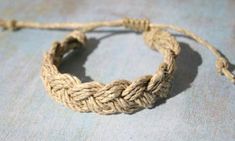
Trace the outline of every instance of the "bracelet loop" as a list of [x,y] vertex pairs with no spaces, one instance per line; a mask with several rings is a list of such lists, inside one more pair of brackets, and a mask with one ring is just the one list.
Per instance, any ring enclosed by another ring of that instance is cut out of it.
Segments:
[[[153,76],[149,75],[141,77],[132,82],[125,80],[118,80],[105,85],[94,81],[93,82],[81,83],[78,78],[69,74],[61,74],[57,68],[61,61],[65,53],[74,48],[85,44],[85,34],[82,32],[77,30],[68,35],[63,41],[54,43],[50,51],[45,56],[42,65],[41,71],[43,80],[49,95],[55,100],[76,111],[85,112],[95,112],[101,114],[128,113],[132,113],[144,108],[150,108],[154,105],[156,101],[168,96],[171,86],[171,82],[175,68],[175,58],[179,53],[179,45],[173,36],[164,31],[153,29],[146,30],[148,26],[144,26],[137,30],[145,30],[143,34],[146,44],[150,45],[151,48],[160,51],[164,56],[164,61]],[[128,24],[133,25],[136,23],[147,23],[142,21],[128,21]]]

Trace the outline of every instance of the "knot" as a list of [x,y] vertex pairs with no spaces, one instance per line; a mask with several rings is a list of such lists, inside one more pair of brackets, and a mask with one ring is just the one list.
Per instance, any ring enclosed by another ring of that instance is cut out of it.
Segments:
[[142,32],[140,31],[145,31],[149,30],[150,26],[148,25],[150,25],[150,21],[146,19],[135,19],[125,18],[123,21],[123,23],[126,28],[133,29],[131,30]]
[[73,31],[73,32],[66,36],[64,40],[61,42],[54,42],[52,45],[52,49],[51,47],[50,54],[52,55],[54,59],[54,63],[57,67],[60,64],[61,60],[62,59],[64,54],[68,52],[69,50],[80,47],[85,45],[86,39],[86,37],[84,33],[80,31]]
[[216,62],[216,67],[218,72],[222,74],[222,70],[225,69],[229,68],[228,67],[228,63],[226,59],[221,57],[219,57]]
[[161,30],[162,29],[152,28],[151,30],[144,32],[143,36],[144,36],[145,43],[151,48],[158,51],[163,53],[167,51],[168,50],[172,51],[175,57],[176,56],[179,54],[181,49],[180,48],[179,44],[176,40],[169,32]]
[[12,20],[6,21],[2,20],[1,19],[0,24],[3,28],[3,29],[7,30],[11,30],[14,31],[20,28],[17,27],[17,21],[16,20]]
[[64,54],[70,50],[71,49],[77,48],[85,45],[87,38],[86,40],[86,36],[85,33],[84,33],[80,31],[77,30],[70,33],[70,34],[66,36],[64,40],[63,40],[61,44],[62,44],[60,52],[63,54]]
[[78,30],[76,30],[72,32],[66,37],[65,38],[64,42],[78,42],[82,44],[84,46],[87,39],[86,40],[86,36],[85,33]]

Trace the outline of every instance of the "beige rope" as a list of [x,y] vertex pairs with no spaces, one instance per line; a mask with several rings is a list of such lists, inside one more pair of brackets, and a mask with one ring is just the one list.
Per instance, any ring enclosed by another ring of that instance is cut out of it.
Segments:
[[[178,43],[176,40],[167,30],[173,30],[184,34],[190,37],[210,50],[217,58],[216,66],[219,73],[223,74],[234,83],[235,81],[235,76],[228,69],[228,61],[210,44],[190,31],[171,25],[151,24],[147,19],[134,19],[126,18],[119,20],[106,22],[96,22],[83,24],[79,23],[59,23],[43,24],[31,22],[11,21],[0,20],[0,26],[6,29],[15,30],[23,28],[54,29],[70,29],[75,30],[67,36],[66,36],[64,40],[60,42],[54,42],[51,49],[45,54],[42,64],[41,72],[41,76],[49,95],[58,102],[76,111],[85,112],[95,112],[101,114],[128,113],[132,113],[142,109],[152,107],[157,100],[168,97],[171,86],[171,82],[176,65],[175,60],[181,51]],[[85,46],[86,40],[85,33],[104,26],[122,26],[135,31],[143,32],[144,39],[147,45],[153,49],[158,51],[164,55],[163,63],[161,64],[155,74],[151,75],[143,76],[132,82],[125,80],[120,80],[114,81],[109,84],[103,84],[95,81],[91,82],[83,83],[75,76],[68,74],[62,74],[58,71],[58,67],[62,61],[63,57],[69,50],[83,46]]]

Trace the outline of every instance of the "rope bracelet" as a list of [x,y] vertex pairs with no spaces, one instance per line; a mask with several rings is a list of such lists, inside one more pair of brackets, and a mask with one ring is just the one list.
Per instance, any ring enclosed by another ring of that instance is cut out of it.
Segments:
[[[41,69],[41,77],[49,96],[58,102],[73,110],[81,112],[95,112],[101,114],[133,113],[142,109],[153,107],[156,101],[167,98],[171,87],[171,83],[176,66],[176,58],[180,52],[180,48],[179,44],[173,36],[169,32],[169,30],[178,32],[190,37],[210,50],[217,57],[216,66],[218,72],[226,77],[234,83],[235,79],[234,75],[228,70],[229,62],[209,43],[193,33],[187,30],[171,25],[153,24],[148,21],[150,20],[142,19],[138,19],[124,18],[124,19],[113,21],[96,22],[83,24],[79,23],[55,23],[43,24],[39,23],[18,21],[12,20],[13,21],[0,20],[0,26],[5,29],[14,30],[25,28],[48,29],[70,29],[74,31],[64,38],[64,40],[60,42],[54,42],[51,48],[44,56]],[[118,80],[114,81],[109,84],[103,84],[95,81],[83,83],[75,76],[65,73],[61,74],[58,69],[64,55],[74,48],[78,48],[85,45],[86,39],[85,33],[100,27],[115,27],[118,26],[123,26],[134,31],[143,32],[143,38],[147,45],[154,50],[158,51],[164,55],[163,63],[160,65],[155,74],[143,76],[131,82],[126,80]]]

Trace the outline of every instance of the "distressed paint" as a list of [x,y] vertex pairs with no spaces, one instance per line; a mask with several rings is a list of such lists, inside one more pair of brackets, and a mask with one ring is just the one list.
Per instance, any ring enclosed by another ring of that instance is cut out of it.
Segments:
[[[150,110],[147,109],[132,115],[120,115],[102,116],[91,113],[76,113],[52,101],[46,94],[39,76],[39,72],[42,55],[49,47],[54,40],[61,40],[69,31],[43,31],[26,29],[14,33],[7,31],[0,32],[0,104],[0,140],[108,140],[120,141],[125,140],[146,140],[150,141],[179,140],[185,140],[200,141],[207,140],[220,141],[224,140],[231,141],[235,140],[235,86],[216,73],[214,65],[215,58],[204,48],[188,39],[177,37],[182,47],[182,52],[177,61],[178,69],[175,76],[174,85],[169,99]],[[235,5],[234,0],[213,1],[209,0],[186,1],[179,0],[167,1],[163,0],[135,1],[126,1],[122,0],[116,1],[103,0],[98,2],[94,0],[88,1],[77,1],[35,0],[32,4],[29,0],[7,1],[0,0],[0,17],[8,19],[35,20],[42,22],[65,21],[91,21],[115,19],[126,16],[135,17],[148,17],[154,22],[175,24],[195,32],[213,44],[235,64],[235,20],[234,21]],[[68,72],[78,76],[84,81],[97,80],[106,83],[116,79],[124,79],[132,80],[144,74],[152,74],[162,60],[161,55],[151,50],[145,46],[141,36],[127,32],[99,32],[89,34],[89,40],[87,48],[71,54],[65,60],[60,69],[63,72]],[[230,68],[235,70],[235,65]]]

